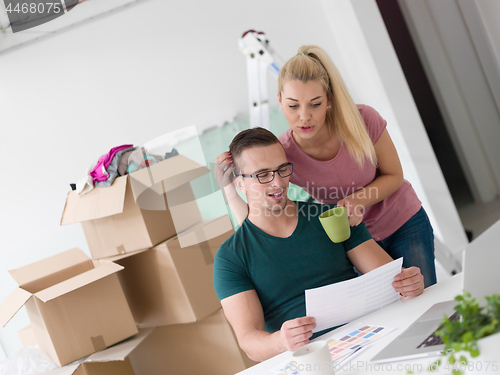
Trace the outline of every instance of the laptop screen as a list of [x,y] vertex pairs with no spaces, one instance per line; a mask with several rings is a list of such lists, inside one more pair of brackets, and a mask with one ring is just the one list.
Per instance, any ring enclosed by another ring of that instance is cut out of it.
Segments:
[[469,292],[483,307],[486,303],[485,296],[489,296],[493,294],[500,294],[500,273],[498,267],[500,263],[500,220],[493,225],[470,243],[464,252],[462,265],[463,273],[463,289]]

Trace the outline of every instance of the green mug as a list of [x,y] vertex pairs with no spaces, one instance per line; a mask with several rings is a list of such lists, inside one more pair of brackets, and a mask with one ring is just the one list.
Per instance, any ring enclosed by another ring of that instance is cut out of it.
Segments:
[[322,213],[319,217],[319,219],[324,229],[331,241],[335,243],[339,243],[347,240],[350,236],[350,226],[345,207],[335,207]]

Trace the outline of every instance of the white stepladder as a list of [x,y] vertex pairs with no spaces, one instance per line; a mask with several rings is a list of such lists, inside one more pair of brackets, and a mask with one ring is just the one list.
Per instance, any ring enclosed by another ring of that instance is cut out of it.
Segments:
[[268,89],[267,72],[269,71],[277,78],[281,67],[278,61],[281,61],[269,45],[269,41],[266,38],[264,32],[257,32],[253,30],[247,30],[238,41],[239,49],[247,56],[247,75],[249,99],[250,127],[262,127],[270,130],[269,115],[269,106]]

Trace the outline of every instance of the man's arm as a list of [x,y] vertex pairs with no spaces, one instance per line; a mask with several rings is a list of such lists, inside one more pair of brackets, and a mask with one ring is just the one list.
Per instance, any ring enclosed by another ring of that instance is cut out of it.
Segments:
[[[347,256],[356,268],[363,274],[390,262],[393,260],[373,239],[366,241],[347,252]],[[396,275],[393,284],[395,290],[405,296],[415,296],[419,295],[423,292],[424,286],[423,277],[418,267],[411,267],[403,270],[400,274]]]
[[265,331],[265,325],[264,316],[261,303],[255,290],[250,290],[233,295],[221,300],[225,315],[234,330],[241,348],[247,354],[249,358],[255,361],[262,361],[288,350],[295,350],[308,343],[316,324],[314,318],[308,317],[302,317],[284,322],[280,330],[271,334]]

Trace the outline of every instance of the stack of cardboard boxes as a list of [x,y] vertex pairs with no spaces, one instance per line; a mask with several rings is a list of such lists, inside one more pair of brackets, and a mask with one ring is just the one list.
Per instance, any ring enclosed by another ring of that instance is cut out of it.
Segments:
[[[78,247],[10,272],[20,285],[0,307],[0,324],[5,325],[21,306],[26,305],[32,328],[22,330],[20,336],[25,344],[38,343],[40,349],[62,368],[53,374],[137,374],[150,375],[170,373],[179,374],[234,374],[253,364],[239,348],[233,332],[225,318],[213,288],[212,277],[214,256],[218,248],[233,232],[229,216],[203,221],[189,182],[210,171],[184,156],[179,155],[117,179],[110,188],[97,188],[81,197],[73,191],[68,194],[60,225],[80,222],[91,253],[91,260]],[[77,365],[67,365],[91,354],[85,361]]]

